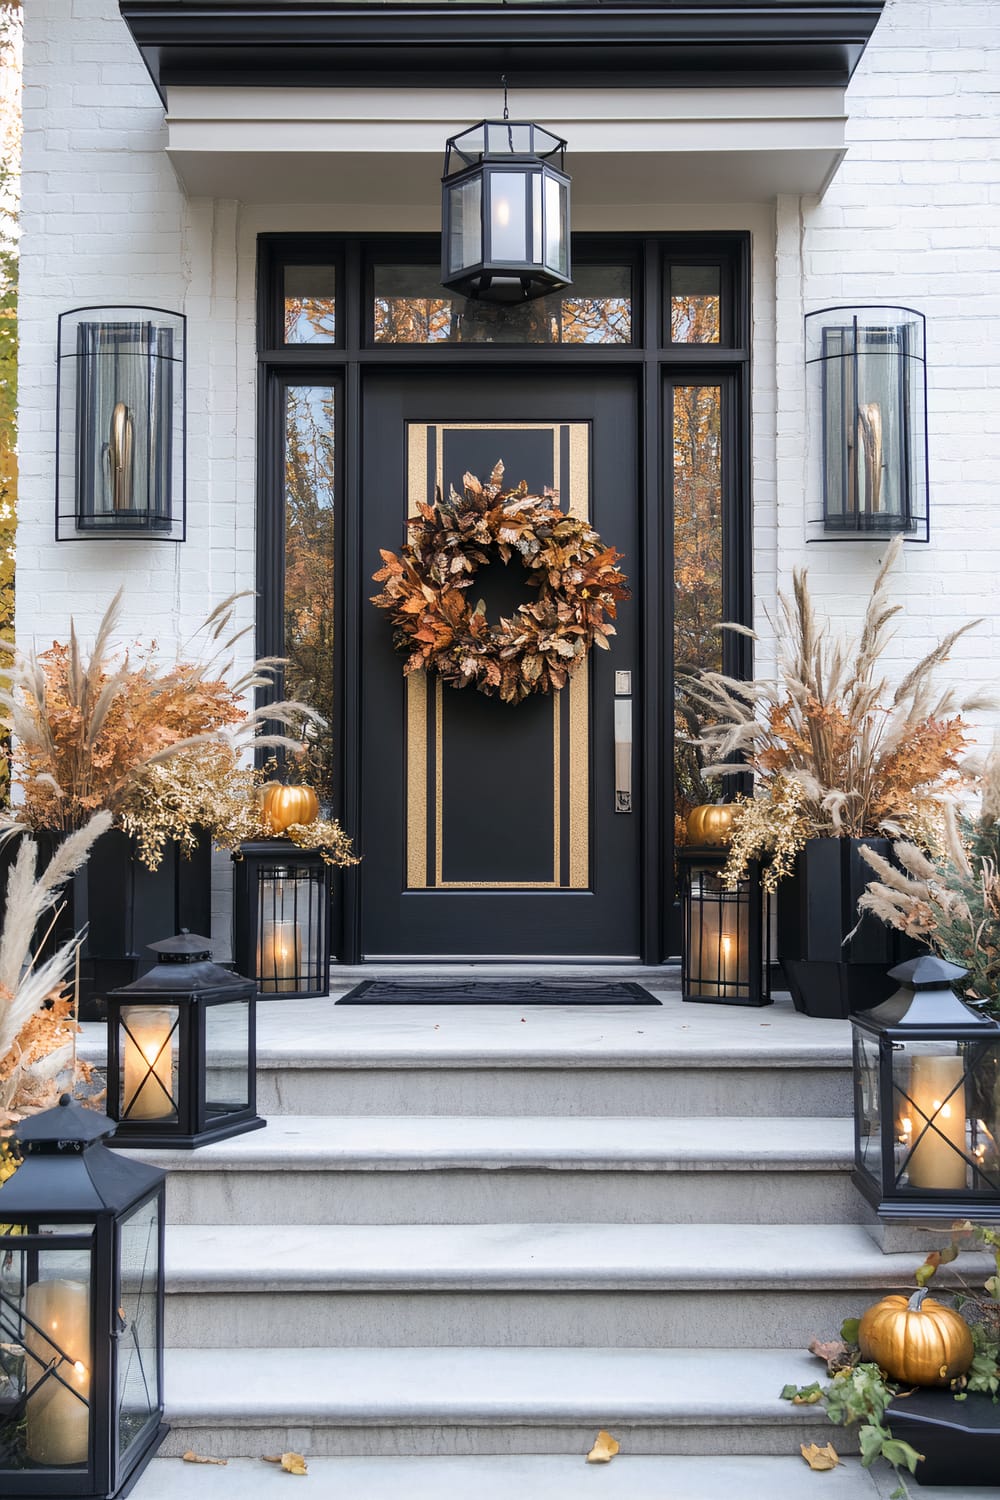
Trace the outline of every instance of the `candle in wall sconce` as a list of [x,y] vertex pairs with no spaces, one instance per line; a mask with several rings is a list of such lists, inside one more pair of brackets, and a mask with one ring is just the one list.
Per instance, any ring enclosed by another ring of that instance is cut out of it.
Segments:
[[65,1278],[36,1282],[27,1288],[25,1307],[28,1329],[25,1341],[27,1387],[33,1391],[26,1402],[26,1450],[31,1461],[48,1466],[87,1464],[89,1453],[90,1415],[89,1400],[92,1362],[89,1289],[85,1283]]
[[907,1162],[908,1182],[913,1187],[928,1189],[965,1189],[967,1176],[966,1147],[966,1109],[963,1059],[958,1056],[936,1056],[914,1055],[911,1064],[909,1098],[901,1103],[900,1138],[904,1146],[913,1143]]
[[123,1069],[124,1085],[121,1116],[128,1119],[160,1119],[173,1113],[175,1109],[173,1093],[173,1050],[170,1037],[177,1021],[174,1011],[134,1006],[122,1012]]
[[260,989],[262,993],[295,992],[300,986],[302,943],[302,936],[299,924],[292,920],[279,920],[265,924],[261,940],[258,968],[260,976]]

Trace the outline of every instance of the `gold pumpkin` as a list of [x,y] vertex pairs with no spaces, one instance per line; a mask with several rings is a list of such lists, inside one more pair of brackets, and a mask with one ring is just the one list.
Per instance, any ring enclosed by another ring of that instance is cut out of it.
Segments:
[[692,845],[699,847],[723,846],[731,842],[734,808],[732,804],[709,804],[695,807],[688,815],[687,824],[688,837]]
[[319,801],[315,790],[308,786],[286,786],[279,783],[270,783],[261,788],[260,805],[261,816],[265,826],[272,835],[282,834],[292,824],[307,825],[315,821],[319,813]]
[[966,1373],[975,1357],[970,1329],[959,1313],[931,1298],[921,1288],[908,1299],[902,1295],[890,1295],[867,1310],[860,1320],[858,1339],[863,1359],[874,1362],[892,1379],[910,1385],[947,1387],[957,1377]]

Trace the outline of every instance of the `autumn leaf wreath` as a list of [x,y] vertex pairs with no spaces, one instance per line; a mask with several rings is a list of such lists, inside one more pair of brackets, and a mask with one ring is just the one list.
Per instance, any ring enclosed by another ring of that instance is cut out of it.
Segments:
[[[587,521],[563,513],[552,490],[540,496],[529,494],[524,480],[514,489],[503,488],[504,466],[498,462],[486,484],[466,472],[462,497],[452,488],[446,505],[438,492],[433,505],[418,503],[418,515],[408,520],[411,537],[397,554],[380,548],[384,566],[372,576],[384,589],[370,601],[391,614],[396,648],[408,654],[403,673],[436,672],[453,687],[475,686],[479,691],[515,704],[529,695],[561,689],[595,644],[606,650],[618,601],[629,597],[617,550],[606,546]],[[517,554],[538,597],[519,605],[512,617],[490,623],[482,599],[471,605],[468,593],[478,569],[490,561],[493,553],[506,563]]]

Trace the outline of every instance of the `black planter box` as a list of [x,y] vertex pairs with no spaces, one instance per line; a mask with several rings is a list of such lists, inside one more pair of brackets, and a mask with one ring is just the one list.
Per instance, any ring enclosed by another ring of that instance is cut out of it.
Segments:
[[886,1420],[895,1438],[905,1441],[924,1455],[924,1461],[917,1466],[914,1478],[919,1485],[962,1486],[997,1486],[1000,1481],[1000,1407],[987,1395],[971,1394],[963,1401],[956,1401],[952,1393],[946,1390],[921,1389],[904,1398],[896,1398],[887,1410]]
[[[856,903],[875,873],[861,856],[861,845],[869,846],[887,858],[893,857],[890,840],[879,838],[810,839],[797,857],[794,872],[779,884],[777,900],[777,953],[797,1010],[812,1017],[840,1018],[878,1005],[897,988],[887,976],[888,968],[921,951],[919,946],[866,912],[860,921]],[[857,933],[845,944],[844,937],[857,925]]]
[[[151,968],[157,959],[147,951],[147,944],[176,934],[183,928],[209,937],[211,916],[211,841],[204,835],[190,859],[184,857],[176,843],[167,843],[159,869],[151,871],[136,857],[134,840],[119,830],[111,829],[97,840],[85,865],[64,889],[61,900],[62,910],[41,948],[43,957],[85,928],[80,965],[80,1020],[105,1020],[107,991],[133,981]],[[6,900],[7,872],[16,855],[20,840],[17,836],[0,847],[0,901]],[[41,869],[64,837],[61,833],[43,832],[34,835],[39,847],[38,864]]]

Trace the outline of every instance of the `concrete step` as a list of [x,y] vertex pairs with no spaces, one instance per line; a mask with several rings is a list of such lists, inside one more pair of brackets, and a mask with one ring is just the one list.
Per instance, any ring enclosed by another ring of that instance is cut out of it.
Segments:
[[[634,1457],[623,1451],[610,1465],[586,1466],[581,1454],[545,1456],[309,1459],[313,1492],[325,1500],[468,1500],[639,1500],[733,1500],[734,1495],[759,1500],[831,1500],[878,1500],[889,1495],[897,1482],[888,1467],[872,1476],[853,1456],[851,1442],[834,1433],[835,1445],[845,1461],[840,1468],[817,1477],[809,1473],[801,1457]],[[272,1465],[249,1459],[231,1460],[226,1467],[195,1467],[175,1459],[157,1459],[132,1493],[139,1500],[288,1500],[288,1475]],[[929,1500],[983,1500],[985,1490],[931,1487],[918,1492]]]
[[[840,1021],[812,1021],[795,1013],[787,996],[761,1011],[683,1003],[662,979],[648,983],[664,1004],[647,1008],[513,1009],[509,1007],[344,1007],[326,999],[265,1002],[258,1007],[258,1106],[263,1115],[677,1115],[847,1116],[852,1112],[849,1025]],[[102,1062],[106,1043],[102,1028],[88,1026],[81,1050],[90,1061]]]
[[839,1118],[626,1118],[386,1116],[382,1117],[276,1117],[265,1129],[188,1152],[145,1152],[143,1156],[169,1169],[168,1210],[170,1222],[180,1224],[368,1224],[609,1222],[616,1223],[851,1223],[857,1221],[860,1202],[847,1174],[853,1157],[852,1121]]
[[[920,1254],[882,1255],[864,1229],[853,1226],[766,1225],[554,1224],[243,1227],[172,1226],[167,1233],[167,1339],[172,1346],[214,1348],[290,1343],[304,1347],[527,1346],[632,1348],[774,1346],[801,1350],[816,1336],[828,1337],[885,1291],[911,1289]],[[966,1258],[962,1268],[967,1278],[988,1274],[987,1262]]]
[[823,1367],[810,1356],[788,1350],[486,1348],[328,1349],[262,1347],[242,1350],[169,1349],[166,1360],[167,1417],[172,1429],[162,1452],[173,1457],[191,1449],[203,1455],[249,1457],[292,1450],[318,1456],[585,1454],[601,1426],[612,1431],[630,1455],[705,1454],[787,1455],[796,1453],[800,1442],[830,1440],[832,1430],[819,1412],[780,1401],[778,1393],[786,1382],[809,1383]]

